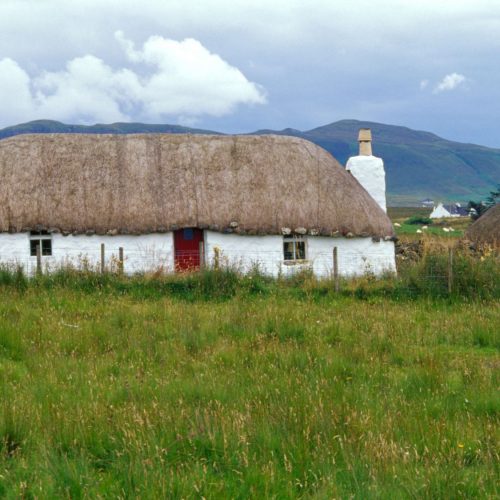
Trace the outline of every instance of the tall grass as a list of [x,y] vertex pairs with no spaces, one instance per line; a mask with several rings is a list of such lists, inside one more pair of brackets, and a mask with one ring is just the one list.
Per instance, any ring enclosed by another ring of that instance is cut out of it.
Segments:
[[304,294],[238,292],[232,299],[188,301],[166,296],[147,301],[134,294],[111,294],[97,287],[93,292],[64,286],[30,286],[22,294],[6,287],[0,293],[0,495],[8,497],[134,497],[207,498],[374,497],[481,498],[497,496],[498,432],[499,402],[496,391],[498,384],[499,314],[496,302],[433,302],[424,297],[414,301],[361,301],[349,295],[316,296],[305,289]]
[[[277,292],[297,297],[321,297],[333,294],[334,285],[331,279],[316,279],[309,271],[286,278],[273,279],[264,275],[257,269],[247,274],[240,274],[236,268],[206,269],[199,272],[178,275],[150,274],[139,274],[129,277],[114,273],[101,274],[92,269],[80,270],[69,267],[61,268],[50,273],[27,278],[22,268],[0,267],[0,286],[16,289],[21,292],[29,288],[43,290],[64,288],[92,293],[96,291],[112,294],[128,294],[136,297],[149,298],[174,297],[189,301],[210,300],[226,300],[236,296],[270,295]],[[454,252],[451,284],[449,277],[450,271],[447,245],[437,245],[434,241],[431,247],[425,249],[419,261],[400,262],[397,276],[389,274],[380,278],[369,275],[352,279],[344,279],[341,287],[342,293],[366,299],[372,297],[383,296],[390,299],[401,300],[423,297],[443,298],[467,300],[486,299],[492,300],[500,298],[500,260],[493,252],[480,256],[459,248]]]
[[209,270],[183,276],[124,276],[66,269],[29,279],[18,269],[0,268],[0,496],[10,498],[102,497],[229,498],[493,498],[498,496],[498,453],[500,337],[499,282],[498,262],[492,254],[481,259],[456,253],[453,294],[448,294],[445,257],[429,250],[422,261],[402,267],[398,278],[369,276],[342,282],[341,293],[335,293],[332,283],[306,274],[275,281],[256,272],[241,277],[234,269]]

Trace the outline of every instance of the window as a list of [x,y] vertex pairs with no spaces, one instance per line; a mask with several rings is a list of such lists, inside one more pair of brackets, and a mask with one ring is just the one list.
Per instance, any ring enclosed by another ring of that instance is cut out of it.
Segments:
[[45,231],[40,231],[36,232],[30,232],[30,255],[34,257],[37,255],[37,246],[40,246],[42,256],[52,256],[52,244],[51,235]]
[[289,261],[306,260],[306,241],[305,237],[297,235],[293,235],[289,236],[284,236],[284,261]]

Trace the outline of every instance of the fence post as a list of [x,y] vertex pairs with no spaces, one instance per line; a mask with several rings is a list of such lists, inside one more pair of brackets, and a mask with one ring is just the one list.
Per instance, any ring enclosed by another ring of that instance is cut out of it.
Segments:
[[335,292],[339,292],[339,284],[338,263],[338,250],[336,246],[333,249],[333,266],[334,282],[334,286]]
[[42,274],[42,261],[41,257],[42,257],[41,251],[41,247],[40,243],[36,245],[36,273],[37,275]]
[[214,269],[217,270],[219,269],[220,261],[220,250],[218,247],[214,247]]
[[449,248],[448,269],[448,293],[450,294],[452,293],[453,283],[453,248],[451,247]]
[[100,268],[101,274],[104,274],[105,270],[105,244],[103,243],[101,243],[100,252]]
[[124,270],[124,251],[123,247],[119,247],[119,255],[118,266],[119,274],[123,274]]
[[200,270],[203,270],[205,266],[205,255],[204,242],[200,240],[199,245],[200,264]]

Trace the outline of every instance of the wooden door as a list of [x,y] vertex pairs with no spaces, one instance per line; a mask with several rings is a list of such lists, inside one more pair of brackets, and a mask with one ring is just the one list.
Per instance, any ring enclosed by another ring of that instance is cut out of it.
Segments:
[[192,271],[200,268],[200,245],[203,241],[203,230],[196,228],[185,228],[174,231],[175,266],[176,271]]

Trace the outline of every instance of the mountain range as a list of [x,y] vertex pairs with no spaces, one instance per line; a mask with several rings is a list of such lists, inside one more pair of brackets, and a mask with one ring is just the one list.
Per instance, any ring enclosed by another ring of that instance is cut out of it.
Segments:
[[[428,132],[412,130],[406,127],[356,120],[342,120],[306,131],[287,128],[283,130],[259,130],[251,134],[275,134],[301,137],[319,145],[331,153],[340,163],[345,164],[349,156],[356,155],[358,150],[357,137],[359,128],[371,128],[373,137],[373,154],[384,159],[386,170],[388,205],[399,206],[418,204],[422,198],[430,198],[436,201],[464,201],[482,199],[500,183],[500,150],[477,145],[450,141]],[[78,125],[67,125],[56,121],[39,120],[5,128],[0,130],[0,139],[20,134],[33,133],[110,133],[119,134],[142,133],[170,133],[221,134],[215,131],[185,127],[176,125],[131,123],[98,124],[90,126]]]

